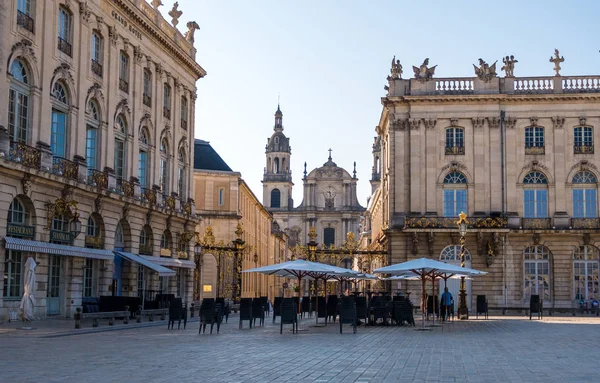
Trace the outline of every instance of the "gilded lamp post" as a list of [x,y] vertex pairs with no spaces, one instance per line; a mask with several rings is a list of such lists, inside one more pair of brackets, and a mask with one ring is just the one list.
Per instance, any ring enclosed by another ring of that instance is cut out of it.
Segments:
[[[466,214],[462,211],[459,215],[459,219],[457,222],[458,228],[460,235],[460,257],[461,267],[464,268],[465,266],[465,238],[468,228],[468,222],[466,218]],[[458,314],[459,319],[463,320],[468,319],[468,310],[466,298],[466,285],[465,276],[461,276],[460,283],[459,301]]]

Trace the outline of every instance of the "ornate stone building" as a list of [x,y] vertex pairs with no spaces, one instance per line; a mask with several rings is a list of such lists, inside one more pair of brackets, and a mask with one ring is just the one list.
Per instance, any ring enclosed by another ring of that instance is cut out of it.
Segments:
[[[303,181],[303,201],[298,207],[293,206],[292,194],[293,182],[290,168],[291,150],[289,140],[283,132],[282,113],[278,105],[275,115],[274,133],[268,140],[266,147],[266,166],[263,179],[263,203],[272,214],[275,220],[282,230],[289,235],[292,246],[307,244],[310,226],[315,226],[318,243],[328,246],[332,245],[339,246],[346,240],[346,234],[350,232],[358,234],[361,214],[366,210],[358,203],[356,191],[357,180],[355,168],[353,176],[333,162],[330,149],[328,159],[322,166],[307,173],[305,162]],[[344,259],[342,266],[351,267],[352,260]]]
[[[381,171],[374,171],[375,192],[367,213],[370,240],[385,238],[390,252],[391,264],[423,256],[459,264],[460,252],[456,216],[462,211],[468,214],[470,225],[467,237],[467,266],[487,271],[489,275],[473,279],[468,285],[469,307],[473,306],[477,294],[485,294],[492,308],[528,308],[530,295],[539,295],[544,301],[544,308],[567,309],[579,305],[580,300],[598,299],[599,251],[598,187],[600,155],[594,150],[600,136],[600,83],[597,76],[563,76],[559,70],[564,59],[557,50],[550,60],[554,65],[554,76],[538,77],[514,77],[515,58],[511,56],[503,58],[505,77],[497,77],[495,62],[492,66],[480,59],[475,68],[475,78],[434,78],[435,66],[430,68],[428,60],[414,70],[415,78],[403,79],[400,62],[392,63],[392,73],[388,78],[387,95],[382,98],[383,110],[377,127],[379,151],[374,150],[374,156],[381,159]],[[447,281],[457,297],[458,282]],[[421,286],[409,284],[409,289],[418,292]]]
[[2,239],[0,254],[0,318],[17,311],[24,289],[23,268],[28,257],[35,258],[37,282],[33,289],[36,318],[50,315],[71,316],[84,299],[107,295],[144,296],[147,300],[157,293],[172,293],[188,302],[191,298],[193,261],[188,260],[189,244],[197,222],[192,194],[195,82],[206,74],[195,60],[194,33],[198,26],[191,21],[184,35],[176,27],[180,11],[171,10],[172,25],[163,18],[157,1],[153,6],[143,0],[10,0],[2,3],[6,9],[0,42],[7,66],[0,94],[0,235]]

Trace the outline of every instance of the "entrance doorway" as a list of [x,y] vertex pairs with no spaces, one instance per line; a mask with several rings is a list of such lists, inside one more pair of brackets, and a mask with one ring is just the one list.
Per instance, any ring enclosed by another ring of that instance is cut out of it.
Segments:
[[[439,297],[440,299],[445,287],[447,287],[449,292],[451,293],[454,301],[454,312],[457,313],[459,301],[460,283],[460,278],[449,278],[446,283],[443,279],[440,279],[439,286]],[[461,264],[460,257],[460,246],[456,245],[450,245],[443,249],[440,255],[440,261],[450,264],[458,266]],[[472,304],[471,294],[471,280],[466,278],[466,294],[467,306],[470,313]],[[465,267],[471,268],[471,256],[469,251],[465,247]]]
[[60,282],[62,271],[62,256],[49,255],[48,285],[47,292],[47,315],[60,315],[60,301],[61,295]]

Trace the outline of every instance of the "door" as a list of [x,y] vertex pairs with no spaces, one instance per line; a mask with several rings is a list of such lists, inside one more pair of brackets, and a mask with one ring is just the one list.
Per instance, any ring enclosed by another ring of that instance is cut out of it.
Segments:
[[[447,287],[449,292],[451,293],[454,301],[454,313],[458,312],[460,285],[460,278],[448,278],[446,283],[441,277],[439,280],[439,289],[436,293],[440,299],[445,287]],[[450,245],[443,249],[440,255],[440,261],[451,265],[460,266],[460,246],[456,245]],[[466,278],[466,294],[467,306],[470,313],[472,310],[472,302],[474,301],[471,296],[471,280]],[[469,251],[465,248],[465,268],[471,268],[471,256]]]
[[49,264],[47,298],[47,315],[60,315],[60,300],[61,296],[60,292],[60,280],[62,268],[62,256],[55,256],[51,255],[49,258]]

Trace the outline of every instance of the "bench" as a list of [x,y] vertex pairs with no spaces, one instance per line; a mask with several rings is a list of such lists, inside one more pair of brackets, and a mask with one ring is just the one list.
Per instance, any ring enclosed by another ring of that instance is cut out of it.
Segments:
[[140,309],[137,311],[136,316],[137,323],[141,323],[142,322],[142,318],[143,316],[147,316],[150,322],[154,321],[154,316],[160,316],[160,320],[165,320],[167,314],[169,309],[168,308],[162,309],[158,309],[142,310],[140,306]]
[[99,324],[98,321],[100,319],[108,319],[108,323],[110,326],[114,325],[115,318],[122,317],[124,324],[128,324],[130,314],[129,310],[121,311],[102,312],[88,313],[82,313],[78,307],[76,315],[74,315],[75,319],[75,328],[77,329],[81,328],[81,321],[84,319],[93,319],[92,326],[97,328]]

